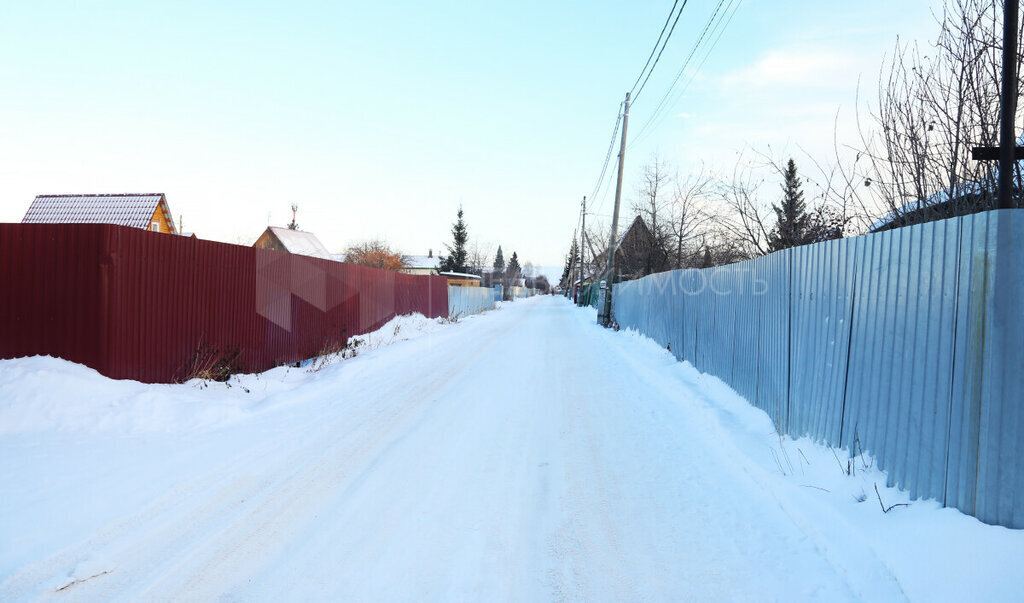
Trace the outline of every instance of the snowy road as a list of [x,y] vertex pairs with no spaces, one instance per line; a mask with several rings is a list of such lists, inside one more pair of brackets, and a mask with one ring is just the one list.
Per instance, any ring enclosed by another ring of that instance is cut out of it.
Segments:
[[[10,535],[0,552],[0,599],[337,600],[903,600],[905,593],[893,572],[855,528],[827,505],[798,500],[773,466],[744,449],[748,418],[712,402],[707,387],[649,342],[594,327],[592,314],[554,298],[535,298],[329,367],[268,400],[266,408],[239,419],[180,433],[121,433],[102,439],[83,433],[16,433],[0,439],[4,488],[0,528]],[[754,428],[771,436],[767,418]],[[186,386],[160,386],[160,396]]]

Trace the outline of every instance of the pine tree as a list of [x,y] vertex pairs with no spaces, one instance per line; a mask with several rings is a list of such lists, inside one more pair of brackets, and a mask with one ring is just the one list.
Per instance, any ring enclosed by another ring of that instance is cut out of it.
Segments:
[[783,198],[780,205],[773,205],[773,209],[776,215],[777,222],[775,227],[769,235],[769,251],[776,251],[808,243],[807,234],[809,217],[806,212],[800,180],[797,175],[797,169],[793,159],[789,159],[784,175],[784,182],[782,186]]
[[578,240],[574,237],[570,251],[566,257],[566,261],[561,279],[561,282],[569,286],[576,279],[574,274],[577,269],[579,260],[579,251],[577,241]]
[[504,271],[505,267],[505,263],[501,246],[499,244],[493,265],[495,275],[499,275]]
[[521,275],[521,267],[518,260],[517,253],[514,251],[507,268],[506,274],[509,279],[513,281],[518,279]]
[[440,271],[445,272],[453,272],[464,273],[468,272],[467,261],[468,256],[466,248],[466,243],[468,239],[468,234],[466,225],[463,218],[463,211],[460,205],[457,215],[457,220],[452,227],[453,245],[445,245],[449,253],[447,257],[442,258],[440,262]]

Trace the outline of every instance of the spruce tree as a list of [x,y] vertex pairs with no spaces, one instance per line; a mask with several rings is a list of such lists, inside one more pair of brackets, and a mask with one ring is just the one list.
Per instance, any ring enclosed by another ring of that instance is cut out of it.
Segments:
[[463,218],[463,211],[460,205],[457,215],[457,220],[452,227],[453,245],[445,245],[449,253],[447,257],[442,258],[440,262],[440,271],[445,272],[453,272],[464,273],[468,272],[467,261],[468,256],[466,248],[466,243],[468,239],[468,234],[466,225]]
[[800,178],[797,175],[797,169],[793,159],[789,159],[784,175],[784,182],[782,186],[783,197],[780,205],[772,205],[777,221],[775,228],[769,235],[769,251],[775,251],[805,244],[807,240],[807,234],[809,217],[806,212]]
[[567,255],[562,277],[561,282],[569,286],[575,281],[575,272],[577,269],[579,258],[579,251],[577,241],[574,237],[569,254]]
[[495,275],[500,275],[504,270],[505,266],[505,262],[503,256],[503,252],[501,247],[499,244],[493,265]]
[[521,267],[518,260],[517,253],[514,251],[507,268],[506,273],[509,278],[510,279],[514,280],[519,278],[521,274]]

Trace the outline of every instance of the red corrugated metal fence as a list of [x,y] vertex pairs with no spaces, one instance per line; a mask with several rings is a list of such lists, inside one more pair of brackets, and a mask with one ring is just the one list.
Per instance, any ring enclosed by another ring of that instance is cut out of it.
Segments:
[[328,345],[377,328],[396,315],[419,312],[430,317],[447,315],[447,289],[444,277],[413,276],[301,256],[108,225],[78,224],[0,224],[0,359],[46,354],[85,364],[109,377],[168,383],[185,378],[198,362],[215,357],[232,359],[245,371],[259,371],[314,356]]

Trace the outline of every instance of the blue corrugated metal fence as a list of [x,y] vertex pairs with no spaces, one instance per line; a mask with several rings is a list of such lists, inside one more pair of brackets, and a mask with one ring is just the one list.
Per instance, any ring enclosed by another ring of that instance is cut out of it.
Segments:
[[1024,528],[1024,289],[1024,210],[1001,210],[792,249],[737,264],[710,269],[673,271],[615,285],[613,313],[620,326],[642,332],[700,370],[718,376],[772,417],[781,432],[814,437],[853,452],[869,451],[888,472],[891,484],[909,489],[913,496],[934,498],[990,523]]
[[494,289],[487,287],[472,287],[448,286],[448,316],[454,318],[460,318],[486,311],[494,308]]

